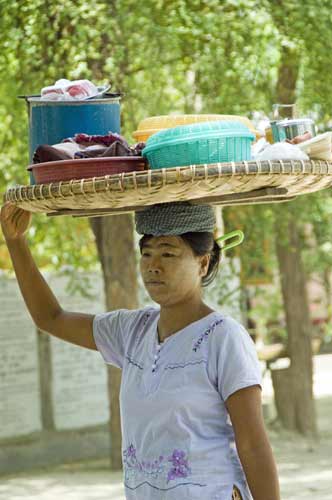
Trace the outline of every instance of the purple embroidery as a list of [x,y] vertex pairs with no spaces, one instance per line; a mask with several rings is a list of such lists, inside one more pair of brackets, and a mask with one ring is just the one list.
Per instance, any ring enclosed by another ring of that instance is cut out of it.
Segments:
[[145,326],[151,314],[152,313],[148,312],[144,315],[144,318],[143,327]]
[[132,364],[142,370],[143,368],[143,366],[142,366],[136,362],[127,354],[125,357],[129,363],[130,364]]
[[133,445],[131,444],[127,449],[125,453],[127,453],[128,458],[129,457],[134,456],[135,458],[136,452],[136,451]]
[[188,362],[183,364],[177,364],[167,365],[165,368],[165,370],[170,369],[185,368],[186,366],[199,364],[202,363],[207,363],[207,361],[204,357],[203,359],[192,362]]
[[136,471],[143,473],[146,475],[156,477],[163,471],[163,467],[162,463],[165,457],[161,456],[160,455],[159,459],[152,462],[139,462],[136,456],[136,448],[131,444],[123,453],[123,457],[124,457],[123,461],[126,466],[126,474]]
[[141,462],[136,458],[136,448],[131,444],[123,453],[123,462],[125,466],[126,476],[130,475],[138,472],[148,477],[152,477],[156,478],[162,474],[168,482],[178,478],[185,478],[192,472],[188,464],[188,460],[185,456],[185,451],[175,449],[172,454],[172,455],[167,458],[167,462],[171,462],[171,469],[167,465],[165,457],[161,455],[159,458],[153,461]]
[[172,456],[168,457],[168,461],[172,463],[172,468],[168,473],[167,480],[167,484],[171,480],[181,477],[181,478],[186,477],[191,473],[190,469],[188,465],[188,462],[183,451],[174,449]]
[[142,320],[143,320],[141,329],[140,334],[137,334],[135,341],[135,346],[137,349],[137,347],[142,340],[143,340],[145,331],[144,330],[147,323],[151,315],[151,312],[146,312],[143,317]]
[[178,488],[182,486],[188,485],[201,487],[205,487],[208,485],[204,484],[190,482],[180,483],[175,485],[168,488],[159,488],[152,484],[147,481],[145,481],[133,487],[132,487],[125,483],[125,487],[131,490],[135,490],[139,488],[143,485],[147,485],[154,489],[158,490],[159,491],[169,491]]
[[204,340],[207,340],[208,336],[215,327],[216,326],[222,322],[223,322],[223,319],[220,319],[215,322],[203,333],[200,336],[195,343],[193,349],[194,352],[197,352],[201,345]]

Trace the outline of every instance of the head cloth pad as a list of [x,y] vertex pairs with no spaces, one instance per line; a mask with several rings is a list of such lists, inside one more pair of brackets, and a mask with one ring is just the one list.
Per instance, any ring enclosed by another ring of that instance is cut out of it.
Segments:
[[213,232],[215,227],[216,222],[213,207],[209,205],[193,205],[188,202],[172,202],[153,205],[141,211],[135,212],[135,222],[137,234],[146,234],[155,236],[168,235],[180,235],[189,232]]

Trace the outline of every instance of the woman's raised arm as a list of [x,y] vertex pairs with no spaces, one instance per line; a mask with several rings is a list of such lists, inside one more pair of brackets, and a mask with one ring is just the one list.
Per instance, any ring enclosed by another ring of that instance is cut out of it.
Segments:
[[6,241],[17,279],[23,298],[33,320],[38,328],[62,339],[77,345],[96,350],[96,345],[94,341],[92,328],[94,315],[64,311],[38,269],[28,246],[25,234],[29,227],[31,220],[31,213],[21,209],[8,202],[2,206],[0,217],[2,230]]

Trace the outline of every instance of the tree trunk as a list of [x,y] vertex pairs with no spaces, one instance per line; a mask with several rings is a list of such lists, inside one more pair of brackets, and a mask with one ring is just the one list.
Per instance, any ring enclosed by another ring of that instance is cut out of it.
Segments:
[[276,223],[276,248],[279,265],[282,291],[288,335],[288,348],[291,364],[289,368],[278,373],[272,374],[278,416],[286,428],[293,429],[307,435],[316,435],[316,424],[313,394],[313,372],[311,338],[311,326],[306,285],[306,279],[301,256],[301,247],[298,227],[295,214],[286,207],[279,207],[278,213],[279,217]]
[[326,268],[323,273],[323,281],[325,294],[326,298],[327,312],[327,324],[331,324],[332,318],[332,291],[331,278],[331,274],[330,269]]
[[274,400],[275,406],[280,423],[287,429],[296,431],[296,423],[295,408],[293,404],[289,404],[290,386],[292,379],[290,368],[284,368],[282,369],[275,369],[271,370],[271,375],[273,387],[274,395]]
[[51,353],[51,339],[49,334],[37,329],[38,354],[39,360],[39,380],[41,395],[41,412],[42,426],[43,430],[55,430],[53,401],[52,394],[53,382],[54,384],[53,375]]
[[[296,100],[296,87],[299,70],[299,55],[297,51],[286,45],[282,45],[281,50],[281,62],[278,71],[278,78],[276,88],[276,99],[279,104],[293,104]],[[291,112],[290,108],[285,108],[285,116],[291,117]]]
[[[306,280],[301,255],[301,247],[299,237],[299,224],[291,204],[280,206],[275,210],[276,218],[275,230],[276,236],[276,248],[279,265],[288,336],[288,351],[290,356],[291,364],[288,369],[272,374],[276,406],[279,419],[286,428],[297,430],[304,434],[316,434],[316,425],[313,396],[312,367],[311,326],[306,288]],[[281,46],[281,60],[278,72],[278,80],[276,88],[276,102],[283,104],[294,104],[296,99],[296,87],[300,62],[299,52],[293,47],[285,44]],[[283,384],[287,384],[287,392]]]
[[[138,307],[137,277],[133,219],[131,215],[123,214],[114,216],[90,218],[90,223],[95,236],[99,256],[103,271],[106,303],[106,307],[108,311],[121,308],[134,309]],[[119,394],[121,379],[121,370],[115,367],[108,367],[108,385],[110,406],[111,460],[111,468],[119,471],[122,467],[121,444],[121,431],[119,401]]]

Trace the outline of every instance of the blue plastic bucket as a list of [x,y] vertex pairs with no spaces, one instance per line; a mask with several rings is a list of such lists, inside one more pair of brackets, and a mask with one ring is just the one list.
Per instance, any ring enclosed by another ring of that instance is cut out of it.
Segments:
[[[29,150],[30,162],[31,164],[34,152],[39,145],[46,144],[50,145],[58,143],[68,137],[72,137],[78,133],[85,133],[91,135],[106,135],[109,131],[120,133],[120,97],[106,97],[82,101],[44,101],[37,97],[27,97],[29,124]],[[30,184],[36,184],[32,175],[30,172]]]

